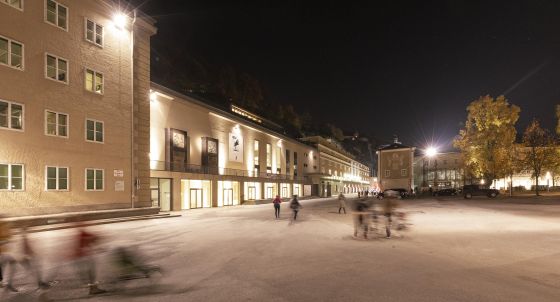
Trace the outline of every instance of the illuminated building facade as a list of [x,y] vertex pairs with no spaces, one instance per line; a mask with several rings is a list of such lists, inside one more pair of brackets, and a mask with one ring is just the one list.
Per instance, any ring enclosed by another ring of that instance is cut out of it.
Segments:
[[157,32],[153,20],[136,12],[128,12],[115,18],[119,10],[112,1],[92,0],[28,0],[24,1],[0,1],[0,211],[12,215],[29,215],[100,209],[111,209],[150,206],[149,189],[149,115],[150,37]]
[[378,157],[378,181],[382,190],[391,189],[396,189],[400,188],[410,190],[413,188],[413,163],[415,148],[404,145],[395,138],[392,144],[381,146],[376,153]]

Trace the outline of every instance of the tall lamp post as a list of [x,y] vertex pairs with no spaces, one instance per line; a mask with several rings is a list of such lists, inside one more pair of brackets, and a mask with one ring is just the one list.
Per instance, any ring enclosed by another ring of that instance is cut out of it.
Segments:
[[[428,159],[428,174],[429,176],[430,168],[430,160],[437,155],[438,152],[436,147],[431,146],[425,149],[425,157],[429,158]],[[434,175],[434,185],[435,187],[436,179],[437,175]],[[429,182],[428,185],[429,187]]]

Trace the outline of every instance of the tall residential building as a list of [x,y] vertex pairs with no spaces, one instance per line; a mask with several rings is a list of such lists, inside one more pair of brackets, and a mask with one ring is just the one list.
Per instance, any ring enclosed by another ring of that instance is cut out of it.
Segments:
[[0,2],[0,211],[13,215],[26,215],[58,212],[150,206],[149,175],[149,141],[150,37],[156,33],[153,20],[135,11],[121,11],[117,1],[101,0],[13,0]]
[[377,152],[378,160],[378,182],[382,190],[402,188],[410,191],[413,187],[413,164],[415,147],[412,147],[404,145],[395,137],[394,142],[380,147]]

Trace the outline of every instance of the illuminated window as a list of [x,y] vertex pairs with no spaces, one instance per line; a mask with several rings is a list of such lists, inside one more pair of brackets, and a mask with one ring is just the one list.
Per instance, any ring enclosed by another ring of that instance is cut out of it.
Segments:
[[51,136],[68,137],[68,115],[63,113],[55,112],[47,110],[45,116],[45,134]]
[[85,22],[85,39],[90,42],[94,44],[99,46],[103,46],[103,34],[104,30],[102,26],[93,21],[86,19]]
[[271,145],[267,143],[266,146],[266,157],[267,173],[271,173],[272,171],[272,149]]
[[0,65],[3,65],[15,68],[23,71],[23,51],[24,49],[23,44],[7,38],[0,36]]
[[68,24],[68,9],[64,6],[57,2],[53,0],[46,0],[45,17],[45,21],[50,24],[65,30],[67,30]]
[[103,94],[104,82],[103,78],[103,74],[89,69],[86,69],[85,74],[85,86],[86,90],[99,94]]
[[254,142],[254,151],[253,155],[254,161],[254,171],[256,175],[257,177],[260,169],[259,164],[259,142],[260,141],[256,140]]
[[1,3],[4,3],[17,9],[22,10],[23,10],[23,0],[0,0]]
[[22,164],[0,164],[0,190],[19,191],[23,190],[24,186],[24,168]]
[[85,173],[86,175],[86,190],[89,191],[103,191],[104,187],[104,170],[102,169],[94,169],[88,168]]
[[50,54],[46,54],[46,63],[45,76],[49,79],[51,79],[59,82],[68,83],[68,61],[64,59]]
[[68,190],[68,167],[64,167],[46,166],[46,190],[50,191],[51,190]]
[[4,128],[8,129],[23,130],[23,105],[11,102],[4,101],[0,100],[0,129]]

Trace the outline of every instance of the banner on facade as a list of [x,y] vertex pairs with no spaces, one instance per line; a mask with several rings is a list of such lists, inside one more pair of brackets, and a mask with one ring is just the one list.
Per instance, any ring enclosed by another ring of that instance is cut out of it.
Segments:
[[243,163],[243,138],[240,134],[230,133],[229,134],[229,161]]

